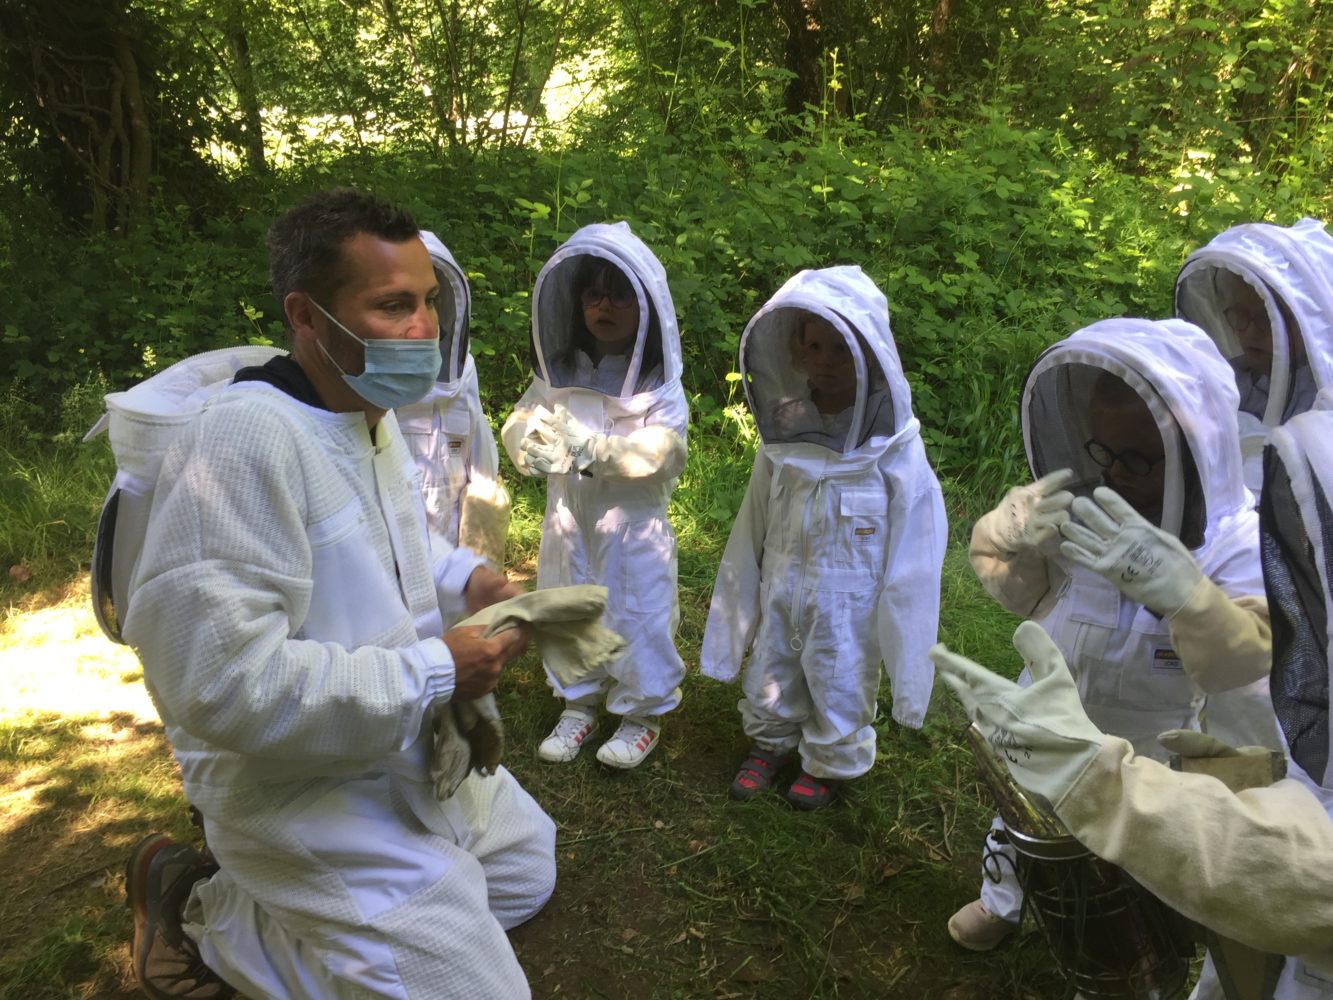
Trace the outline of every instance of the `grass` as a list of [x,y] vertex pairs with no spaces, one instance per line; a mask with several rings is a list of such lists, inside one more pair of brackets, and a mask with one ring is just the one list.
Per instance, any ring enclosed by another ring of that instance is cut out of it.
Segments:
[[[506,763],[558,822],[559,885],[547,910],[511,936],[537,997],[768,998],[1041,998],[1061,995],[1042,942],[1031,931],[992,955],[972,955],[953,946],[943,928],[949,914],[977,890],[980,842],[991,815],[960,739],[964,716],[941,684],[923,730],[907,731],[887,721],[888,690],[883,690],[877,765],[835,809],[817,816],[793,812],[776,797],[742,805],[728,801],[726,787],[746,747],[735,706],[738,689],[689,674],[683,707],[668,719],[663,744],[646,766],[630,773],[608,773],[587,754],[570,766],[543,766],[532,752],[559,712],[531,653],[507,670],[500,695],[511,747]],[[177,775],[132,654],[101,639],[88,608],[85,574],[69,568],[87,558],[95,514],[110,470],[99,449],[55,445],[25,457],[27,494],[10,486],[0,494],[0,525],[17,500],[34,503],[27,526],[39,525],[44,504],[64,510],[70,534],[45,549],[24,545],[17,528],[0,528],[7,558],[28,560],[29,580],[0,580],[7,611],[0,625],[0,893],[0,1000],[134,996],[126,946],[130,931],[120,868],[133,842],[152,829],[191,838]],[[721,443],[697,442],[672,511],[681,541],[681,652],[696,665],[713,573],[748,464]],[[942,638],[969,654],[1013,672],[1019,666],[1007,642],[1015,621],[980,591],[956,537],[945,568]],[[541,494],[531,483],[513,483],[516,493],[512,562],[530,572],[538,535]],[[37,484],[60,484],[36,502]],[[961,508],[951,512],[960,526],[971,520]]]

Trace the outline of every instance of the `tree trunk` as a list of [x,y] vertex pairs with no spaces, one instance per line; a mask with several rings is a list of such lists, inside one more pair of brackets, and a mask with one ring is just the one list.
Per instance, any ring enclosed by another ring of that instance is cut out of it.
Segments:
[[260,103],[256,86],[247,33],[241,20],[239,8],[234,8],[233,17],[227,27],[226,36],[235,68],[232,78],[235,86],[243,123],[247,168],[252,174],[263,175],[268,172],[265,150]]

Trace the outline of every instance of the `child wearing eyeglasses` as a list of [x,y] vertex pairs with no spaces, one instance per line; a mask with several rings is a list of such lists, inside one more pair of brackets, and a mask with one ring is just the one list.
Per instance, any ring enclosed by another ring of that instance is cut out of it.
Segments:
[[[1021,403],[1022,429],[1034,483],[1013,489],[973,527],[969,556],[984,589],[1008,610],[1037,622],[1049,633],[1069,665],[1089,717],[1101,731],[1129,740],[1138,754],[1166,759],[1155,737],[1168,729],[1204,729],[1233,744],[1281,745],[1266,690],[1268,614],[1258,556],[1257,515],[1240,475],[1241,457],[1236,428],[1237,390],[1231,369],[1202,330],[1178,320],[1113,319],[1082,329],[1042,354],[1028,376]],[[953,940],[971,950],[990,950],[1018,926],[1022,900],[1011,848],[993,833],[1003,826],[997,819],[986,846],[980,898],[957,911],[948,923]],[[1206,696],[1233,688],[1250,692],[1216,711]],[[1232,628],[1233,600],[1252,624],[1248,631]]]
[[533,380],[502,428],[503,445],[520,473],[546,478],[547,500],[538,559],[537,588],[596,583],[610,590],[604,622],[628,642],[624,654],[567,688],[547,669],[548,681],[565,706],[550,733],[537,749],[540,759],[555,763],[573,761],[597,727],[600,704],[619,720],[614,734],[598,748],[597,760],[621,770],[638,766],[659,743],[662,717],[679,704],[685,668],[673,642],[678,621],[676,537],[667,516],[668,500],[686,461],[687,406],[681,383],[681,351],[674,308],[663,268],[649,248],[622,223],[584,226],[554,253],[539,273],[533,293],[532,354]]

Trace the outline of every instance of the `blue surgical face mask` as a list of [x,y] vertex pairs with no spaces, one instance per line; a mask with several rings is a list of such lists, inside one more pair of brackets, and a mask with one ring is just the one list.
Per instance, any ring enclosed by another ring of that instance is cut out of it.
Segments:
[[375,407],[389,410],[419,402],[428,393],[438,377],[442,362],[438,335],[430,339],[363,339],[358,337],[311,297],[310,302],[339,329],[364,347],[365,357],[364,372],[354,377],[345,373],[320,342],[316,343],[355,393]]

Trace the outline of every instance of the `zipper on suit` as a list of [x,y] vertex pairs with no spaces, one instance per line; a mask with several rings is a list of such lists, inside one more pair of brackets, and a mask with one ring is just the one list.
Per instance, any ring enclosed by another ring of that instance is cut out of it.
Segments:
[[793,632],[788,645],[793,651],[800,652],[803,648],[803,640],[801,636],[801,623],[803,619],[804,597],[804,582],[809,553],[808,548],[809,526],[812,510],[817,509],[817,505],[826,476],[821,475],[816,479],[814,488],[806,503],[801,525],[800,564],[800,574],[796,589],[792,623]]

